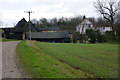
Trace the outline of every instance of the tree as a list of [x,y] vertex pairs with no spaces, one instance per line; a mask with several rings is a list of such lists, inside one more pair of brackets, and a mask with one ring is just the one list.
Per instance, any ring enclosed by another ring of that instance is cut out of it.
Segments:
[[110,24],[108,25],[111,26],[113,30],[113,34],[114,32],[115,34],[114,30],[115,31],[114,27],[115,17],[120,9],[120,7],[118,7],[118,3],[113,1],[103,2],[99,0],[96,1],[98,2],[94,2],[94,6],[98,12],[102,15],[105,20],[108,20],[106,21]]
[[50,20],[51,25],[55,27],[58,26],[57,23],[58,22],[57,18],[54,18]]
[[104,27],[109,26],[106,22],[106,20],[104,18],[101,17],[97,18],[97,19],[95,23],[96,26],[99,27]]
[[39,24],[40,23],[42,27],[49,27],[49,23],[47,19],[45,18],[43,18],[39,20]]

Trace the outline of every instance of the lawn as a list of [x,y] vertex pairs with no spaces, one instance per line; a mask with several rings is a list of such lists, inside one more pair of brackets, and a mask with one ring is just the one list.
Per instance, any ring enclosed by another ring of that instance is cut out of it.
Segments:
[[[118,45],[116,44],[111,44],[107,43],[101,44],[80,44],[74,43],[76,44],[70,43],[47,43],[33,42],[28,42],[22,41],[22,42],[18,44],[17,51],[20,65],[25,71],[29,76],[34,77],[74,77],[82,78],[87,77],[93,77],[102,78],[100,77],[109,78],[114,78],[118,77]],[[27,44],[29,43],[29,45]]]

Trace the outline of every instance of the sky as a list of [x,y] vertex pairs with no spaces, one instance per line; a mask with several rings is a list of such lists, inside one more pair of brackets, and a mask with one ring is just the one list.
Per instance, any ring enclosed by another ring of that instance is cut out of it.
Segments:
[[81,15],[86,15],[86,17],[97,17],[99,16],[95,9],[93,5],[93,2],[97,1],[95,0],[0,0],[0,22],[2,22],[2,24],[0,24],[0,26],[12,26],[16,25],[18,21],[19,21],[23,18],[24,18],[28,21],[29,17],[28,19],[28,13],[25,12],[28,11],[33,11],[33,13],[31,15],[31,19],[35,19],[39,20],[41,18],[47,18],[47,19],[64,17],[73,17]]

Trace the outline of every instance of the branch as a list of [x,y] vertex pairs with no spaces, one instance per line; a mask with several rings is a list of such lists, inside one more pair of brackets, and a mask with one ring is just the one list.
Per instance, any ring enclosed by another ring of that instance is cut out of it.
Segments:
[[[103,13],[103,16],[106,20],[111,21],[109,18],[107,18]],[[110,17],[110,16],[109,15],[109,17]]]
[[100,14],[104,14],[110,16],[110,14],[106,13],[105,14],[104,12]]
[[111,10],[107,7],[102,7],[104,8],[110,11]]

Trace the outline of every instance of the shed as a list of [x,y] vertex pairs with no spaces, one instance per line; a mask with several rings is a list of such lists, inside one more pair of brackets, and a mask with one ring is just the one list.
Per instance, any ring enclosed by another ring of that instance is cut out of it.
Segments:
[[[42,41],[49,42],[54,42],[52,41],[57,42],[70,42],[70,37],[68,32],[32,32],[31,35],[31,39],[34,40]],[[30,35],[28,31],[26,34],[26,38],[28,38],[29,40]]]

